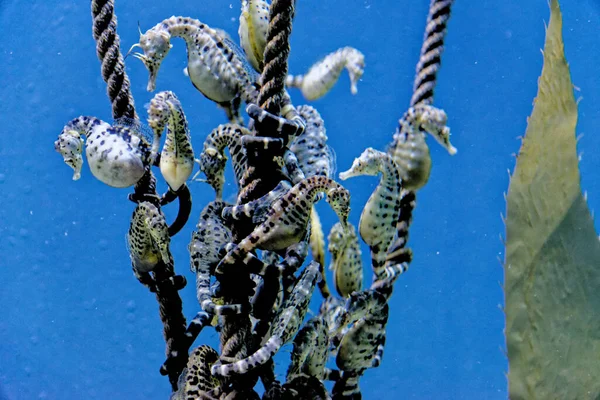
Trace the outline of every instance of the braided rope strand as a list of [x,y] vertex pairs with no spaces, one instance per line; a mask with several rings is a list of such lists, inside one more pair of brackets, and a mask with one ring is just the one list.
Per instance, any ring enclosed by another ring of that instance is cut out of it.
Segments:
[[[93,21],[93,36],[96,42],[96,51],[101,64],[101,74],[103,79],[107,84],[107,93],[112,106],[112,112],[113,118],[126,117],[139,120],[130,88],[130,82],[125,70],[124,60],[120,48],[120,40],[117,30],[117,19],[114,13],[114,0],[91,0],[91,10]],[[166,352],[169,358],[174,358],[169,367],[160,371],[168,375],[173,391],[177,390],[177,380],[188,360],[187,349],[183,351],[182,346],[185,342],[186,321],[183,312],[181,299],[178,293],[180,287],[176,287],[157,291],[156,296],[159,307],[159,313],[163,326],[163,332],[166,343]],[[149,165],[145,174],[135,186],[135,193],[129,198],[135,201],[147,200],[152,202],[160,210],[160,199],[156,192],[156,180]],[[165,264],[155,270],[154,278],[157,283],[175,281],[180,277],[176,276],[172,265]],[[182,286],[186,285],[184,280],[177,285]]]
[[101,72],[103,80],[107,83],[107,93],[112,105],[113,118],[128,117],[133,119],[137,119],[133,98],[130,89],[130,82],[125,70],[124,61],[120,49],[120,39],[116,31],[117,25],[117,21],[114,11],[114,0],[91,0],[91,8],[93,20],[93,36],[96,42],[96,47],[97,55],[101,62]]
[[281,108],[281,102],[284,96],[285,82],[288,70],[288,58],[290,50],[289,41],[292,28],[292,21],[294,14],[294,0],[274,0],[270,6],[269,25],[267,42],[264,53],[264,66],[261,78],[261,87],[258,99],[258,103],[261,108],[275,115],[279,115]]
[[451,6],[454,0],[431,0],[429,10],[424,38],[421,50],[421,55],[417,64],[412,96],[410,104],[412,108],[417,105],[425,104],[429,105],[433,103],[433,95],[437,80],[437,74],[441,64],[441,58],[444,48],[444,40],[446,33],[447,22],[450,17],[450,12]]
[[[454,0],[431,0],[420,58],[417,64],[412,96],[411,101],[411,107],[422,105],[432,105],[434,92],[437,80],[437,73],[441,65],[441,56],[443,52],[447,22],[450,17],[451,7]],[[404,262],[409,263],[412,258],[409,250],[405,248],[408,242],[409,230],[412,220],[413,212],[416,205],[416,195],[414,191],[403,190],[401,194],[401,210],[397,225],[397,237],[388,250],[387,263],[398,264]]]

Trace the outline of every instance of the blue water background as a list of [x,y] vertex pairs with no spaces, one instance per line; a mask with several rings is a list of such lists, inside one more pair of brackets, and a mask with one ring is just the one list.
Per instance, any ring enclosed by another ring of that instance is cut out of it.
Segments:
[[[92,37],[89,3],[85,1],[1,1],[0,10],[2,45],[0,60],[0,399],[167,399],[170,391],[167,379],[157,374],[165,352],[156,299],[133,277],[124,240],[133,206],[127,199],[128,190],[111,189],[93,178],[86,164],[77,182],[52,145],[65,123],[78,115],[90,115],[111,121],[111,112]],[[384,357],[382,367],[368,371],[360,381],[365,399],[403,398],[416,399],[506,399],[502,273],[503,196],[519,145],[518,136],[524,133],[542,63],[541,49],[549,13],[546,0],[462,1],[455,3],[434,102],[446,110],[458,154],[452,157],[430,139],[434,166],[429,184],[420,192],[409,241],[415,255],[410,271],[399,279],[393,296]],[[336,151],[339,170],[346,170],[366,146],[384,149],[409,102],[429,1],[299,0],[291,41],[290,73],[301,73],[325,54],[348,44],[363,51],[367,67],[356,96],[351,96],[346,72],[327,97],[313,103],[324,117],[330,142]],[[598,2],[563,0],[564,38],[573,79],[581,97],[579,125],[582,179],[592,210],[600,203],[598,136],[600,95],[598,29],[600,22]],[[123,51],[138,40],[138,20],[144,31],[170,15],[190,16],[224,29],[237,39],[239,8],[238,1],[116,1]],[[210,130],[225,120],[224,113],[197,92],[182,72],[186,59],[184,41],[177,39],[158,76],[157,90],[173,90],[183,102],[197,151]],[[172,241],[177,270],[193,282],[186,246],[200,210],[214,195],[205,183],[192,185],[194,205],[191,221]],[[146,90],[147,73],[140,61],[130,58],[126,63],[139,113],[145,115],[143,105],[153,97]],[[344,183],[352,192],[352,221],[357,225],[360,211],[378,180],[364,176]],[[193,283],[182,291],[187,318],[198,310]],[[336,218],[324,202],[319,207],[327,231]],[[278,371],[284,371],[291,346],[286,346],[277,359]],[[198,340],[216,346],[216,333],[207,329]],[[292,91],[295,104],[305,103],[297,91]],[[175,216],[173,206],[165,209],[169,220]],[[368,266],[368,250],[363,248],[364,261]]]

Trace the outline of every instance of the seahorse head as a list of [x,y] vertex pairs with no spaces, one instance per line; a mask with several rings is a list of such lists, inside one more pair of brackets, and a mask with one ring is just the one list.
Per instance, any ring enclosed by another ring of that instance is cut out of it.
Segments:
[[62,155],[65,163],[74,170],[73,180],[76,180],[80,179],[83,160],[82,156],[84,140],[77,131],[66,129],[58,136],[58,139],[54,142],[55,150]]
[[341,324],[343,325],[354,322],[371,314],[373,310],[380,308],[386,304],[385,298],[382,294],[375,290],[363,290],[363,291],[351,293],[347,301],[346,300],[345,312],[340,316]]
[[364,72],[365,64],[364,55],[359,51],[355,49],[351,48],[347,48],[347,60],[346,67],[348,71],[351,83],[351,92],[354,96],[358,92],[357,83],[361,78]]
[[415,120],[416,125],[422,130],[432,135],[436,141],[442,145],[447,150],[450,155],[453,155],[457,153],[457,149],[450,143],[450,129],[447,125],[447,116],[444,110],[428,105],[423,105],[419,107],[415,107],[416,111]]
[[213,188],[216,192],[217,198],[221,197],[225,180],[224,175],[224,171],[227,159],[228,158],[213,147],[208,147],[201,153],[199,162],[200,168],[204,173],[207,179],[206,180]]
[[149,72],[149,78],[147,88],[148,91],[154,91],[156,87],[156,80],[159,68],[163,60],[171,49],[172,45],[170,42],[170,34],[165,31],[150,29],[144,34],[140,34],[140,38],[139,43],[133,45],[130,51],[135,47],[140,47],[143,51],[143,53],[134,53],[133,56],[141,60]]
[[380,171],[380,159],[385,156],[383,153],[372,148],[367,148],[359,157],[355,159],[350,169],[339,174],[340,179],[345,180],[349,178],[364,175],[371,175],[369,176],[377,175]]
[[327,201],[339,217],[342,226],[346,231],[348,228],[348,218],[350,210],[350,195],[348,191],[343,187],[339,185],[327,191]]

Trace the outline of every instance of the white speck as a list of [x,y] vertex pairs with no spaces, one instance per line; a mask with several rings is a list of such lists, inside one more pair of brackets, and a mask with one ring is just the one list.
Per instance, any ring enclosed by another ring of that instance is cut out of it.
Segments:
[[60,56],[63,54],[60,52],[59,52],[56,54]]
[[33,215],[33,211],[31,209],[29,212],[30,215]]
[[441,253],[438,251],[437,250],[436,255],[439,255]]
[[230,3],[229,8],[232,9],[233,7],[232,3],[231,5]]
[[76,221],[72,221],[72,225],[76,225],[78,223]]
[[231,19],[232,22],[235,22],[236,20],[235,16],[234,18],[233,16]]
[[66,230],[64,233],[65,238],[67,235],[68,237],[68,233]]
[[474,64],[477,65],[478,63],[478,61],[475,61]]

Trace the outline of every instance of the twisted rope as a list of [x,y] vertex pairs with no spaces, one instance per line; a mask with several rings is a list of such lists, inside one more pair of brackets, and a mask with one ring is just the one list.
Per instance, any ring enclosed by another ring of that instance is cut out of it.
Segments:
[[[124,62],[120,49],[120,40],[117,30],[117,21],[114,11],[114,0],[91,0],[91,9],[93,20],[93,36],[96,42],[96,49],[97,55],[101,62],[101,72],[103,80],[107,83],[107,91],[112,107],[112,114],[114,119],[125,117],[139,119],[135,109],[134,102],[130,88],[130,82],[125,70]],[[155,269],[154,278],[157,283],[174,282],[173,287],[168,287],[163,290],[157,290],[156,297],[159,304],[159,313],[163,326],[163,332],[166,343],[167,356],[171,359],[168,368],[161,369],[161,373],[168,375],[173,390],[177,390],[177,379],[187,362],[188,356],[187,351],[180,351],[185,343],[186,321],[183,314],[181,298],[178,293],[178,289],[185,285],[185,278],[175,275],[173,264],[163,264]],[[160,199],[156,191],[156,180],[149,165],[144,175],[136,184],[134,194],[129,197],[135,201],[150,201],[160,210]]]
[[434,91],[437,80],[437,73],[441,64],[441,58],[444,48],[444,38],[445,40],[447,22],[450,17],[450,12],[452,4],[454,0],[432,0],[430,4],[425,33],[420,56],[416,69],[416,74],[413,87],[413,94],[410,102],[411,107],[422,104],[432,104]]
[[107,93],[112,105],[113,118],[128,117],[134,119],[138,118],[135,111],[134,102],[130,89],[130,82],[125,70],[124,62],[120,49],[120,39],[116,31],[117,25],[117,21],[114,11],[114,0],[91,0],[91,8],[93,20],[93,36],[96,42],[96,49],[97,55],[101,62],[101,72],[103,80],[107,83]]
[[[286,98],[285,89],[285,79],[288,70],[287,61],[289,54],[289,40],[294,10],[294,0],[274,0],[271,4],[269,18],[269,26],[264,54],[264,66],[261,78],[262,83],[258,98],[258,104],[263,110],[278,116]],[[280,168],[273,159],[277,155],[275,150],[262,148],[259,154],[248,150],[247,170],[244,175],[238,203],[241,204],[258,197],[273,189],[280,180]],[[253,343],[249,318],[246,314],[223,317],[223,328],[220,336],[221,346],[221,361],[241,360],[257,347],[257,343]],[[228,304],[248,304],[248,288],[253,286],[249,274],[244,272],[244,266],[240,264],[236,277],[221,279],[221,289]],[[229,380],[232,387],[223,389],[231,394],[252,393],[252,388],[255,384],[258,371],[252,371],[241,377]],[[248,226],[234,226],[234,241],[239,242],[248,232]],[[271,136],[272,132],[254,132],[264,136]]]
[[294,0],[273,0],[270,9],[267,42],[264,53],[264,66],[261,77],[262,82],[258,99],[258,103],[260,107],[269,112],[276,115],[280,114],[282,100],[284,96],[285,86],[285,80],[288,70],[288,58],[290,50],[289,39],[292,28],[292,21],[294,14]]
[[[437,80],[437,74],[441,64],[441,58],[444,48],[444,41],[447,29],[447,22],[450,17],[451,7],[454,0],[431,0],[420,58],[417,64],[412,96],[410,106],[414,107],[420,105],[431,105]],[[408,263],[413,259],[409,249],[405,249],[408,240],[409,230],[414,209],[416,205],[416,195],[414,191],[402,190],[401,209],[397,225],[397,235],[396,239],[389,249],[387,259],[388,263],[397,264],[404,262]]]

